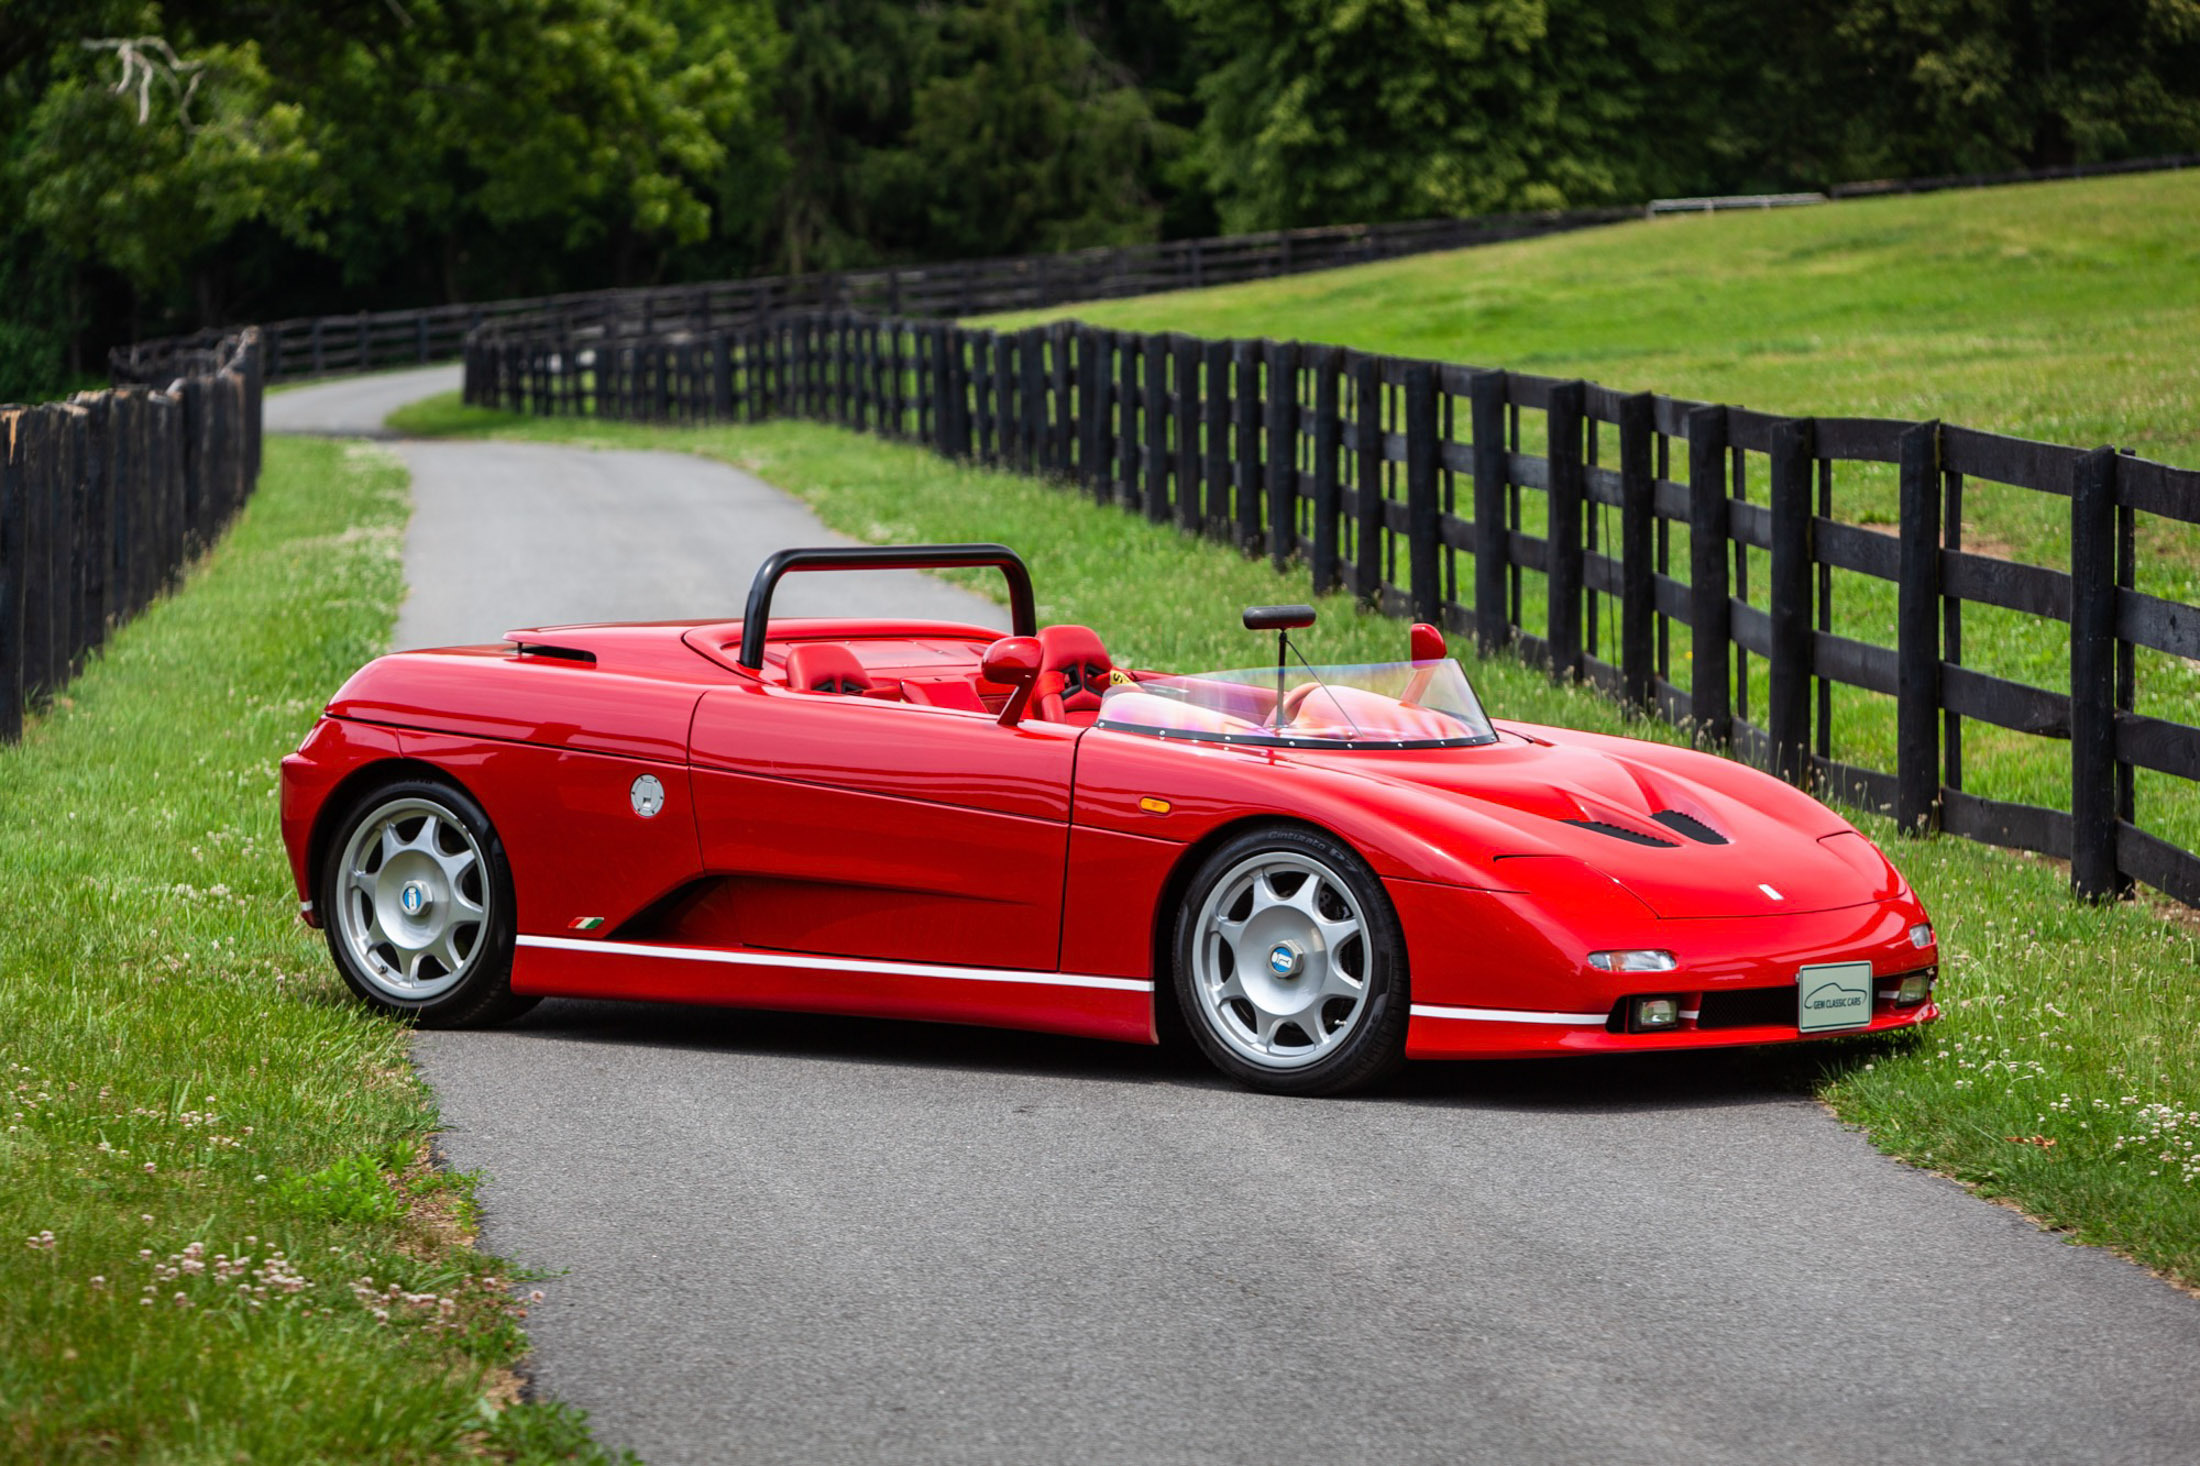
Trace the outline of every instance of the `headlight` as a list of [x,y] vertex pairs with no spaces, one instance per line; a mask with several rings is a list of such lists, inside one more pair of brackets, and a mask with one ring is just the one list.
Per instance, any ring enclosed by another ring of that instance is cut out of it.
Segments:
[[1933,929],[1929,923],[1918,923],[1909,928],[1908,936],[1914,948],[1923,949],[1933,945],[1934,939]]
[[1589,966],[1608,972],[1647,973],[1673,971],[1677,966],[1677,961],[1670,951],[1651,949],[1592,952],[1587,959]]

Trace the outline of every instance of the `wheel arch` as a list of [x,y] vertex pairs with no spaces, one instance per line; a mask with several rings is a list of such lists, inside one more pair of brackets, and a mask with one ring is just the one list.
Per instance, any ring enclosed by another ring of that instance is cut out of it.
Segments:
[[319,894],[324,866],[335,836],[338,818],[360,798],[366,790],[411,779],[441,784],[453,788],[478,804],[480,800],[465,784],[435,764],[400,754],[376,759],[353,770],[328,791],[315,814],[307,844],[305,869],[308,894]]
[[1254,829],[1297,829],[1313,832],[1339,843],[1373,868],[1365,852],[1344,834],[1315,820],[1263,812],[1239,817],[1217,826],[1180,850],[1163,882],[1154,907],[1150,938],[1156,1032],[1163,1042],[1188,1034],[1174,989],[1174,938],[1177,916],[1192,879],[1215,849]]

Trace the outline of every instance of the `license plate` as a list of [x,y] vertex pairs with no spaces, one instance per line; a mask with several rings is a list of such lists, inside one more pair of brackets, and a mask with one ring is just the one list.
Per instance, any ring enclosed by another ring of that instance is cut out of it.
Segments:
[[1804,1034],[1867,1027],[1871,1019],[1873,1003],[1873,972],[1869,961],[1804,966],[1798,971],[1799,1028]]

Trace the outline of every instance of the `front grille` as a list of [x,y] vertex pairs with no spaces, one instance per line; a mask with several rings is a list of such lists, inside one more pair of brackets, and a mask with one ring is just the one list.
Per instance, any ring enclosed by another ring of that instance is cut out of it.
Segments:
[[1798,1027],[1799,995],[1797,985],[1704,993],[1696,1026],[1705,1030],[1771,1026]]

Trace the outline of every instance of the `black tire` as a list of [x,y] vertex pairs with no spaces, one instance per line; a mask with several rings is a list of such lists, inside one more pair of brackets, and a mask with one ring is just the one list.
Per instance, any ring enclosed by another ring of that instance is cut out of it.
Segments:
[[1180,1013],[1200,1050],[1220,1071],[1253,1089],[1285,1096],[1328,1096],[1364,1088],[1388,1076],[1402,1063],[1410,1000],[1408,965],[1398,921],[1378,878],[1356,852],[1328,834],[1296,824],[1251,829],[1222,844],[1202,862],[1177,913],[1173,947],[1174,988]]
[[316,906],[334,963],[350,989],[371,1005],[430,1028],[486,1027],[516,1017],[539,1001],[510,992],[516,904],[509,865],[492,823],[476,801],[452,783],[414,777],[377,784],[348,801],[331,828],[317,882]]

